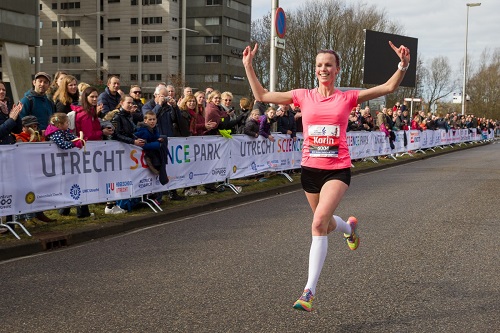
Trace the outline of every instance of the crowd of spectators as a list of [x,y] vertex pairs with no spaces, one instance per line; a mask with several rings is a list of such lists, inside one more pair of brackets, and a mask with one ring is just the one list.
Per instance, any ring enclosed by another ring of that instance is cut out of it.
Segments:
[[[102,140],[115,140],[141,147],[145,150],[145,162],[152,174],[158,175],[161,183],[165,184],[169,181],[166,173],[167,137],[210,135],[222,135],[230,138],[232,134],[249,134],[248,129],[253,127],[252,137],[262,136],[270,140],[274,140],[271,133],[277,131],[289,135],[296,140],[296,133],[302,130],[300,109],[293,105],[280,105],[278,109],[243,96],[239,101],[239,108],[233,107],[233,94],[229,91],[220,92],[211,87],[195,92],[189,87],[183,87],[181,96],[176,95],[176,87],[161,82],[157,84],[152,99],[146,101],[142,96],[142,88],[137,85],[130,86],[127,93],[122,90],[119,77],[114,75],[109,77],[104,91],[99,92],[96,88],[75,78],[64,71],[56,72],[53,79],[48,73],[40,72],[34,75],[33,88],[26,92],[20,102],[15,105],[7,96],[6,85],[0,81],[0,144],[27,143],[45,141],[53,141],[62,149],[80,149],[87,141]],[[183,189],[181,194],[174,190],[153,194],[148,197],[160,205],[165,195],[171,200],[184,200],[188,197],[223,191],[224,187],[217,184],[206,184],[203,189],[196,187]],[[42,212],[17,215],[17,220],[26,220],[30,222],[26,225],[57,221],[48,217]],[[127,212],[117,202],[107,202],[104,210],[105,214],[121,214]],[[91,216],[87,206],[77,206],[77,217],[82,218]],[[58,210],[61,216],[69,215],[71,206]],[[234,187],[240,192],[242,187]]]
[[[130,86],[128,94],[121,89],[120,78],[113,75],[108,78],[105,89],[101,93],[95,88],[64,72],[55,73],[53,81],[49,74],[40,71],[34,77],[33,88],[26,92],[20,102],[15,104],[8,98],[5,84],[0,81],[0,144],[6,144],[53,141],[62,149],[80,148],[89,140],[115,140],[145,148],[145,162],[154,176],[158,174],[161,184],[169,182],[166,171],[167,137],[181,137],[205,135],[221,135],[230,138],[232,134],[245,134],[254,138],[261,136],[274,142],[273,132],[285,133],[296,141],[298,132],[303,131],[299,105],[280,105],[276,108],[243,96],[239,101],[239,108],[233,107],[233,95],[230,91],[221,92],[211,87],[195,92],[189,87],[183,87],[181,96],[176,95],[176,86],[158,82],[151,100],[142,99],[142,88],[137,85]],[[500,123],[491,119],[477,118],[473,115],[462,116],[454,112],[445,114],[417,112],[411,120],[406,104],[396,103],[393,108],[384,108],[374,114],[367,105],[363,110],[359,104],[349,115],[348,131],[384,131],[392,144],[394,131],[414,129],[424,130],[468,128],[472,130],[495,130],[495,134],[500,135]],[[207,183],[202,190],[197,187],[185,188],[180,195],[175,189],[149,196],[160,205],[165,195],[171,200],[183,200],[187,197],[222,191],[225,187]],[[41,212],[21,215],[18,219],[51,222],[55,221]],[[113,202],[107,202],[105,208],[105,214],[120,214],[127,211]],[[79,206],[77,210],[77,217],[90,217],[88,206]],[[70,207],[58,210],[60,215],[69,215]]]
[[388,133],[401,130],[432,130],[443,129],[447,131],[451,129],[465,129],[476,130],[478,134],[484,131],[495,131],[495,135],[500,135],[500,121],[486,118],[478,118],[471,114],[465,115],[457,114],[457,112],[441,113],[442,112],[432,113],[421,110],[417,111],[413,115],[413,119],[410,119],[409,111],[405,103],[401,105],[398,101],[393,108],[384,108],[380,111],[376,111],[376,119],[374,119],[368,105],[362,110],[360,105],[351,111],[348,123],[348,131],[366,131],[379,130]]

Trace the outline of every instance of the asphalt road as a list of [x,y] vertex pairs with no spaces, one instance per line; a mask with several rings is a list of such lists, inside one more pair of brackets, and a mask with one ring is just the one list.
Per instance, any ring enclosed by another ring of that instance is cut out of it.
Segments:
[[0,262],[1,304],[0,332],[492,332],[500,330],[500,230],[498,197],[500,193],[500,144],[491,144],[396,167],[354,176],[352,183],[337,212],[341,217],[358,216],[361,241],[358,251],[349,251],[339,232],[330,235],[329,252],[318,286],[313,313],[292,310],[292,304],[301,293],[306,281],[312,215],[301,190],[213,212],[173,221],[121,235],[28,257]]

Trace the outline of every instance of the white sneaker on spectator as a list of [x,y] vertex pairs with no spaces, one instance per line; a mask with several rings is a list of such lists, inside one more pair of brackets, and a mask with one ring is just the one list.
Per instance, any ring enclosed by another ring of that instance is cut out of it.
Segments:
[[119,214],[126,213],[127,211],[123,209],[116,205],[111,208],[105,207],[105,214]]
[[189,190],[184,191],[184,195],[187,196],[194,196],[199,195],[195,192],[197,191],[191,188],[187,189]]
[[202,190],[196,189],[197,190],[193,190],[195,191],[197,195],[206,195],[207,193],[207,192]]
[[240,186],[234,186],[238,193],[241,193],[242,191],[242,187]]

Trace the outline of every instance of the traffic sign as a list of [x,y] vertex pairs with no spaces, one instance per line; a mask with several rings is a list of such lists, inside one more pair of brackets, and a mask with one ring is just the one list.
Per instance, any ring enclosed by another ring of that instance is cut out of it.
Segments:
[[278,37],[283,38],[286,32],[286,17],[283,8],[279,7],[278,7],[276,11],[275,18],[275,27]]
[[417,102],[421,102],[421,98],[404,98],[405,101]]
[[275,37],[275,41],[274,46],[278,48],[285,49],[285,39],[279,38],[280,37]]

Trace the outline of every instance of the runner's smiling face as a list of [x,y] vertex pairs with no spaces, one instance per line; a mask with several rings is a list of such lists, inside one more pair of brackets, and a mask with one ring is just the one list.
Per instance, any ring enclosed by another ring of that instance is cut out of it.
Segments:
[[340,68],[337,66],[336,59],[334,55],[329,53],[319,53],[316,57],[316,75],[318,82],[322,85],[327,85],[334,84],[336,77],[339,72]]

